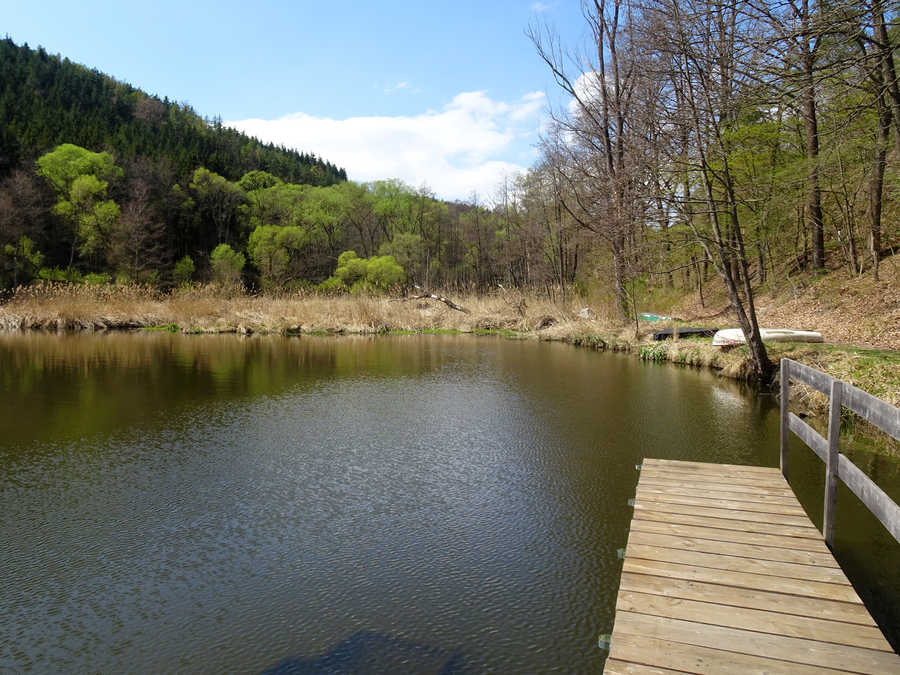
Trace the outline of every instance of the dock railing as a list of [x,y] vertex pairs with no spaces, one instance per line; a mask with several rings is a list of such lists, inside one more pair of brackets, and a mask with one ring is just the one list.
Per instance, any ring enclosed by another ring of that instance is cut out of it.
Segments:
[[[783,475],[788,479],[788,431],[793,432],[826,463],[823,528],[822,533],[828,545],[833,548],[837,479],[841,480],[879,520],[900,543],[900,508],[877,484],[840,452],[839,445],[842,406],[848,408],[895,439],[900,440],[900,409],[851,385],[790,359],[781,359],[781,413],[780,464]],[[795,414],[788,411],[791,379],[799,381],[829,396],[828,438],[824,438]]]

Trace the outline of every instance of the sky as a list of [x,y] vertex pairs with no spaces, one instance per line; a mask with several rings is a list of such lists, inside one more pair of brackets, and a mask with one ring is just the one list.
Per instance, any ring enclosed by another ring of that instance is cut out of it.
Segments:
[[588,33],[578,0],[405,0],[369,2],[245,1],[144,2],[0,0],[0,30],[19,44],[38,45],[159,96],[190,104],[201,116],[215,118],[259,138],[313,153],[346,169],[351,180],[364,181],[398,178],[417,188],[425,185],[443,199],[487,198],[507,176],[523,171],[535,163],[540,132],[548,120],[548,107],[567,104],[525,33],[530,24],[545,24],[555,29],[567,46],[583,45]]

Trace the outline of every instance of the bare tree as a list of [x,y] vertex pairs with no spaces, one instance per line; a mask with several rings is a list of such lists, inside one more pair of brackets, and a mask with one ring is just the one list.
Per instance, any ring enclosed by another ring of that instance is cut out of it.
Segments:
[[[554,115],[556,124],[553,135],[545,144],[545,155],[556,172],[561,188],[558,192],[561,207],[583,228],[600,236],[608,245],[613,261],[616,303],[622,316],[628,316],[631,310],[628,300],[629,257],[635,229],[644,218],[642,198],[637,194],[643,184],[642,167],[646,133],[638,124],[645,119],[636,111],[638,82],[641,76],[642,53],[632,41],[635,9],[630,0],[593,0],[583,2],[583,13],[592,33],[595,58],[584,60],[588,65],[584,73],[574,55],[563,50],[557,38],[547,29],[530,28],[528,33],[541,57],[550,69],[559,87],[572,98],[572,111],[561,111]],[[574,64],[577,74],[570,74]]]
[[[689,172],[699,194],[696,199],[686,191],[674,205],[686,216],[687,223],[723,281],[733,309],[749,346],[754,378],[766,381],[772,369],[758,326],[739,206],[725,133],[736,120],[744,91],[749,85],[743,74],[749,70],[746,60],[753,51],[747,46],[753,39],[753,23],[744,12],[744,3],[738,0],[723,3],[716,0],[651,0],[646,6],[645,43],[658,51],[661,63],[668,65],[669,88],[665,124],[671,135],[670,148],[673,172]],[[669,30],[658,30],[664,24]]]

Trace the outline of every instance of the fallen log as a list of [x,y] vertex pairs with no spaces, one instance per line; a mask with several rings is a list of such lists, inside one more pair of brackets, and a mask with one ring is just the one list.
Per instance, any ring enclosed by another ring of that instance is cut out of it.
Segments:
[[470,311],[447,298],[430,292],[424,291],[419,287],[415,286],[416,290],[421,292],[419,295],[413,296],[413,299],[433,299],[442,302],[452,309],[468,314]]

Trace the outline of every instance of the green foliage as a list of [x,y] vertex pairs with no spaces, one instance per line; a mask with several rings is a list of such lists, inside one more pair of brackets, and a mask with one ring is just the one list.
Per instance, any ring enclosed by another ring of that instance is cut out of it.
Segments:
[[189,284],[192,280],[195,269],[194,261],[191,257],[186,255],[177,261],[172,271],[172,279],[175,284],[182,286]]
[[235,251],[227,244],[220,244],[213,251],[210,256],[210,263],[212,271],[213,280],[226,286],[234,286],[240,284],[241,273],[245,263],[245,258],[243,254]]
[[45,267],[38,270],[38,278],[48,281],[52,281],[74,283],[82,282],[82,274],[75,268],[69,268],[63,269],[58,267],[50,268]]
[[346,293],[349,290],[343,280],[336,276],[333,276],[320,283],[317,287],[319,291],[330,295]]
[[401,284],[405,280],[406,275],[403,269],[392,256],[377,256],[367,259],[359,258],[354,251],[345,251],[339,256],[335,274],[320,286],[321,291],[336,292],[347,289],[354,293],[367,292],[385,292]]
[[264,287],[280,287],[296,278],[292,273],[292,264],[298,257],[308,242],[308,232],[297,226],[258,225],[251,234],[248,243],[248,252],[251,260],[259,272]]
[[13,286],[30,281],[34,278],[44,259],[44,255],[36,249],[34,242],[27,236],[22,235],[15,245],[9,243],[0,250],[0,280],[5,280],[9,285]]
[[668,359],[668,345],[661,342],[641,346],[639,350],[639,358],[642,360],[654,362],[662,362]]
[[355,283],[365,279],[367,273],[368,263],[368,259],[360,259],[354,251],[344,251],[338,258],[335,274],[347,287],[352,287]]
[[82,277],[81,282],[89,285],[93,285],[97,286],[110,284],[112,280],[111,274],[89,273]]
[[[73,195],[73,184],[86,176],[92,176],[100,183],[107,183],[123,176],[122,169],[115,165],[111,156],[108,152],[96,153],[70,143],[63,143],[37,160],[38,174],[46,179],[60,196],[67,199]],[[82,190],[91,190],[93,186],[82,186]]]
[[96,71],[24,45],[19,47],[9,38],[0,41],[0,174],[60,143],[72,143],[91,148],[110,148],[125,162],[140,157],[163,160],[182,176],[203,165],[233,181],[253,170],[265,171],[285,181],[318,185],[328,185],[346,180],[346,171],[316,156],[261,142],[215,120],[203,119],[189,106],[153,96]]
[[71,144],[64,144],[37,159],[38,174],[46,179],[53,187],[59,199],[53,208],[53,212],[70,226],[70,236],[72,255],[77,244],[83,256],[103,256],[108,248],[110,236],[120,216],[120,209],[114,201],[106,199],[109,180],[122,177],[123,171],[113,163],[112,158],[108,153],[96,153]]
[[385,292],[401,284],[405,279],[405,273],[403,269],[391,255],[375,257],[369,259],[366,271],[366,281],[374,288],[380,291]]
[[422,236],[416,233],[408,232],[401,232],[396,234],[392,240],[384,243],[379,249],[379,254],[383,256],[392,256],[401,267],[411,273],[422,268],[424,262],[423,258],[425,251]]
[[247,192],[268,188],[283,184],[282,179],[270,173],[260,170],[254,170],[244,174],[238,182],[240,188]]

